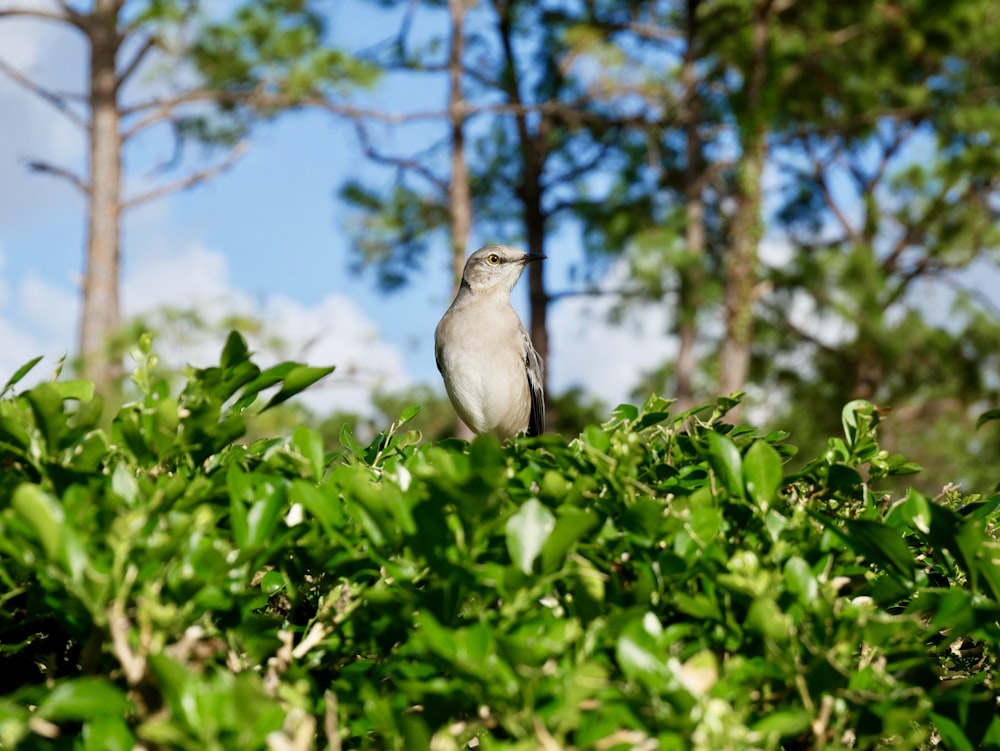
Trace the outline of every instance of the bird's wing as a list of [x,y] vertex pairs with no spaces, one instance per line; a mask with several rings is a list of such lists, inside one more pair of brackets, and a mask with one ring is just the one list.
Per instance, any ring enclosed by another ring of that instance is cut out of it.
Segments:
[[544,366],[541,358],[535,349],[526,330],[522,328],[521,333],[525,354],[525,363],[531,402],[531,407],[527,435],[532,436],[540,435],[544,429],[545,402],[544,397]]
[[442,323],[444,322],[444,317],[435,330],[435,338],[434,342],[435,348],[435,361],[438,371],[444,376],[444,370],[442,366],[442,352],[441,337],[440,335]]

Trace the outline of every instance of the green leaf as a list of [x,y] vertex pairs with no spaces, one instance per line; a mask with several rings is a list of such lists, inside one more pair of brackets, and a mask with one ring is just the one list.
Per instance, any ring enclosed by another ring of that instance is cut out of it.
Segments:
[[663,685],[665,677],[668,673],[662,650],[658,647],[658,640],[662,632],[662,626],[654,614],[648,612],[641,618],[632,620],[626,625],[616,643],[615,650],[616,660],[626,676],[650,686],[658,687]]
[[602,428],[595,425],[587,425],[582,433],[581,438],[585,443],[600,452],[606,453],[610,447],[610,439],[607,433]]
[[818,595],[819,591],[818,581],[808,564],[804,559],[796,555],[789,558],[784,567],[783,571],[788,590],[796,594],[801,602],[806,605],[814,602]]
[[285,579],[280,571],[270,571],[261,579],[261,590],[266,594],[270,596],[283,589],[285,585]]
[[291,484],[289,491],[289,498],[291,502],[301,504],[303,508],[319,521],[327,535],[338,540],[342,534],[341,529],[344,524],[344,516],[342,503],[336,495],[325,493],[313,483],[298,479],[294,479]]
[[128,468],[125,462],[119,462],[115,467],[111,474],[111,490],[128,505],[135,506],[139,498],[139,486],[135,477]]
[[422,405],[413,405],[402,412],[398,420],[398,425],[401,425],[409,421],[424,409]]
[[0,391],[0,397],[4,396],[34,368],[43,358],[43,356],[38,356],[19,367],[15,372],[8,380]]
[[847,444],[853,451],[859,444],[869,433],[876,421],[875,410],[871,403],[862,399],[858,399],[846,403],[842,410],[842,424]]
[[943,715],[932,712],[930,716],[941,737],[945,748],[952,749],[955,751],[975,751],[975,747],[968,739],[964,731],[960,725],[953,720]]
[[764,596],[755,598],[748,609],[746,619],[746,627],[750,630],[760,634],[780,644],[788,641],[793,635],[793,628],[789,617],[783,612],[774,599]]
[[226,477],[226,483],[230,498],[230,525],[234,541],[239,548],[247,548],[249,541],[249,528],[247,503],[253,496],[251,481],[247,474],[235,463],[229,466]]
[[454,662],[457,654],[455,640],[451,631],[447,629],[429,612],[423,611],[414,614],[414,623],[421,638],[421,645],[433,653],[449,661]]
[[325,462],[325,457],[322,438],[317,431],[305,425],[299,425],[294,430],[292,436],[292,444],[307,461],[312,472],[312,476],[318,480],[323,478]]
[[[694,537],[701,546],[706,546],[713,542],[724,527],[724,518],[722,510],[713,500],[709,494],[705,493],[704,503],[693,503],[690,512],[690,530]],[[700,492],[694,496],[702,496]]]
[[846,519],[842,521],[846,532],[842,537],[854,551],[873,563],[904,577],[908,581],[913,581],[916,570],[916,562],[910,549],[896,531],[881,523],[868,520],[856,520]]
[[58,388],[52,383],[43,383],[30,390],[25,395],[31,406],[35,417],[36,423],[41,431],[50,452],[58,450],[63,439],[68,431],[65,412],[63,407],[64,399]]
[[299,393],[334,371],[335,366],[317,367],[302,365],[297,365],[289,371],[283,379],[278,393],[274,395],[264,408],[265,410],[280,404]]
[[93,382],[85,380],[70,380],[66,381],[56,381],[49,384],[55,392],[61,399],[66,400],[71,399],[83,402],[88,402],[92,400],[94,395],[95,387]]
[[992,409],[983,413],[977,418],[976,425],[976,431],[989,421],[1000,420],[1000,409]]
[[763,440],[756,440],[743,458],[743,476],[748,496],[759,506],[765,509],[775,498],[783,478],[782,463],[781,457],[775,449]]
[[513,564],[528,576],[532,573],[534,563],[540,554],[545,543],[555,527],[555,515],[537,499],[532,498],[525,502],[517,512],[509,518],[505,527],[507,548]]
[[765,737],[777,736],[779,738],[785,738],[798,736],[810,728],[812,720],[811,714],[803,709],[788,708],[772,712],[751,726],[753,731]]
[[27,431],[20,421],[12,417],[6,415],[0,414],[0,443],[5,443],[25,453],[29,448],[31,441],[30,437]]
[[602,520],[597,514],[587,509],[581,509],[574,507],[566,507],[559,510],[557,518],[551,532],[543,544],[541,552],[541,566],[543,572],[552,572],[561,564],[570,548],[583,536],[601,524]]
[[355,438],[349,425],[345,422],[341,428],[339,435],[340,444],[350,452],[355,457],[360,458],[365,456],[365,447]]
[[128,710],[131,704],[121,690],[103,678],[97,677],[80,677],[58,682],[49,694],[41,702],[37,711],[38,716],[51,721],[79,720],[84,721],[101,715],[123,716]]
[[261,372],[244,386],[242,392],[233,405],[234,411],[241,412],[255,401],[260,392],[281,382],[299,364],[292,362],[283,362]]
[[14,492],[12,503],[14,510],[29,523],[48,558],[53,561],[57,560],[60,552],[60,530],[64,519],[62,508],[55,499],[35,485],[25,483],[18,486]]
[[132,751],[137,745],[135,737],[130,730],[123,717],[109,714],[91,717],[84,725],[82,730],[83,744],[83,751]]
[[248,361],[250,357],[250,353],[245,339],[238,331],[231,331],[228,335],[220,359],[220,367],[224,369],[230,369],[235,367]]
[[574,566],[570,581],[573,594],[573,604],[577,613],[585,619],[595,618],[601,613],[606,601],[606,576],[581,556],[574,561]]
[[709,461],[720,483],[728,492],[731,497],[738,498],[743,498],[743,478],[740,453],[733,441],[717,432],[708,433]]
[[638,418],[639,412],[638,408],[630,404],[624,403],[618,405],[613,411],[611,421],[612,424],[623,422],[631,422]]
[[267,479],[256,483],[256,498],[249,508],[247,514],[247,542],[251,549],[264,545],[270,541],[275,534],[282,509],[286,507],[285,498],[285,484],[278,480]]

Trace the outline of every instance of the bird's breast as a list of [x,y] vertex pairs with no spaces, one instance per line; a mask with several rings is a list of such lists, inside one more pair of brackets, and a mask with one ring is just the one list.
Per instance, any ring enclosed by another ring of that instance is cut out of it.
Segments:
[[[475,432],[480,434],[489,432],[506,437],[522,432],[527,426],[530,410],[530,399],[524,357],[520,343],[520,322],[511,308],[512,319],[507,315],[477,316],[473,314],[445,315],[436,332],[436,354],[450,399],[464,422]],[[484,326],[484,319],[492,322]]]

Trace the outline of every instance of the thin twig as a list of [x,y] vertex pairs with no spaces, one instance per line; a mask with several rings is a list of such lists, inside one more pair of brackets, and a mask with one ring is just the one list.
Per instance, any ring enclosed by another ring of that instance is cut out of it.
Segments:
[[28,162],[27,166],[31,171],[46,174],[65,179],[85,195],[89,195],[91,188],[90,184],[79,175],[66,168],[61,167],[39,160],[33,160]]
[[[588,288],[577,290],[567,290],[549,293],[545,296],[548,302],[556,302],[563,299],[578,297],[598,297],[605,296],[626,299],[646,299],[654,303],[659,297],[653,296],[649,289],[633,288],[612,289]],[[671,290],[663,290],[664,293]]]
[[52,91],[37,83],[0,58],[0,71],[16,84],[47,102],[55,108],[75,125],[87,132],[90,124],[73,110],[67,102],[67,97]]
[[186,177],[165,184],[144,193],[141,193],[122,203],[122,209],[126,210],[147,202],[181,191],[186,190],[231,168],[245,153],[248,147],[247,142],[243,141],[238,144],[223,161],[211,167],[196,172]]
[[68,6],[63,5],[65,12],[61,14],[39,8],[11,8],[0,10],[0,18],[5,17],[21,17],[32,18],[62,23],[70,23],[79,27],[79,13],[71,10],[66,10]]
[[366,158],[376,163],[387,166],[391,166],[401,171],[408,171],[416,173],[433,185],[440,191],[446,192],[448,187],[448,181],[436,175],[415,158],[406,158],[386,155],[378,151],[372,144],[368,134],[362,123],[358,122],[354,126]]
[[819,189],[824,202],[835,218],[849,240],[859,245],[862,239],[842,210],[830,187],[826,175],[830,163],[824,164],[820,156],[816,151],[810,139],[806,139],[803,146],[813,166],[814,172],[813,177]]
[[121,88],[136,71],[149,52],[157,46],[159,40],[154,36],[149,35],[131,59],[125,66],[121,73],[117,75],[116,87]]

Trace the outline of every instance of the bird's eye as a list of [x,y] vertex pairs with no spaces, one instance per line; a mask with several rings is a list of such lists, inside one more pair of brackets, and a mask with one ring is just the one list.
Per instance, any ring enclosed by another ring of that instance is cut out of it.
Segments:
[[497,265],[500,263],[500,259],[499,255],[495,254],[490,254],[487,258],[488,263],[492,265]]

